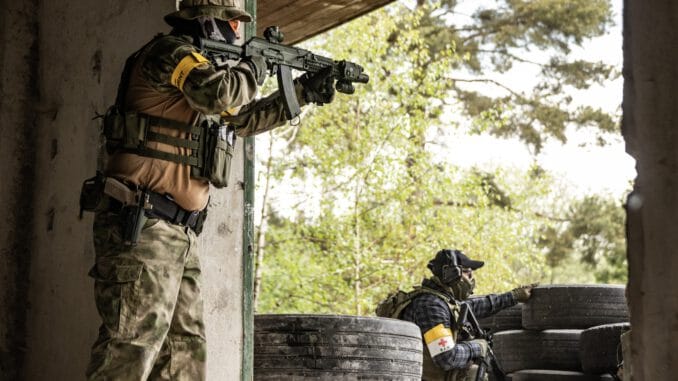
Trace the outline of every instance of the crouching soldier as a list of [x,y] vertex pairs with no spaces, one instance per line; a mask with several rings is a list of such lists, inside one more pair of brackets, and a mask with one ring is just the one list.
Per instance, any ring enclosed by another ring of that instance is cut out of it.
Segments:
[[460,302],[464,301],[477,318],[487,317],[520,302],[527,302],[535,285],[522,286],[506,293],[469,299],[476,285],[473,272],[483,266],[484,262],[471,259],[460,251],[444,249],[438,252],[427,266],[434,276],[423,280],[421,285],[408,292],[399,291],[391,295],[377,306],[377,316],[396,318],[415,323],[421,329],[424,343],[423,380],[430,381],[475,381],[478,368],[475,364],[484,359],[488,351],[487,340],[471,337],[460,320]]

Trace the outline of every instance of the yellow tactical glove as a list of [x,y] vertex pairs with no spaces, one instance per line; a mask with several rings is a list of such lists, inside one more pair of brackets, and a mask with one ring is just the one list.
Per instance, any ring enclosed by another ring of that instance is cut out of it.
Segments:
[[511,292],[514,298],[517,302],[526,303],[531,296],[532,289],[538,285],[538,283],[532,283],[534,284],[524,285],[520,286],[512,290]]
[[475,339],[468,341],[469,345],[471,343],[475,343],[479,345],[481,349],[481,354],[478,358],[483,358],[487,355],[488,349],[488,344],[486,340],[482,339]]

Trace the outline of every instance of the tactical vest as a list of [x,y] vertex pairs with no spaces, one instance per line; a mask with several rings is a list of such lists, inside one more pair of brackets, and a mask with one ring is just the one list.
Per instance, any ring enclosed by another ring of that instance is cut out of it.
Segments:
[[[390,294],[377,306],[376,313],[377,316],[400,319],[403,311],[412,301],[416,297],[423,294],[430,294],[440,298],[448,305],[450,312],[452,318],[457,321],[459,317],[459,307],[454,300],[445,294],[436,290],[422,286],[415,286],[412,291],[406,292],[399,290],[394,293]],[[450,371],[445,371],[437,366],[433,361],[425,342],[423,342],[424,351],[423,354],[423,374],[422,379],[426,381],[461,381],[465,376],[466,371],[457,369]],[[453,339],[457,342],[457,330],[453,330]]]
[[[191,178],[208,181],[218,188],[227,186],[236,137],[234,127],[222,122],[219,115],[200,115],[192,125],[139,112],[125,110],[125,97],[134,63],[159,39],[156,38],[129,57],[126,61],[119,86],[115,104],[109,108],[104,117],[104,134],[108,153],[124,152],[191,166]],[[148,147],[149,141],[187,149],[185,154],[171,153]],[[150,130],[150,126],[179,131],[182,138]]]

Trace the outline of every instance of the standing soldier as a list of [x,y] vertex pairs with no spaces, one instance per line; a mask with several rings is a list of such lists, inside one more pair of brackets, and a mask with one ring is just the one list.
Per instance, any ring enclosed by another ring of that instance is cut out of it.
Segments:
[[421,286],[408,293],[399,292],[390,296],[377,307],[377,315],[410,321],[418,325],[422,332],[424,344],[423,381],[476,381],[476,363],[486,356],[488,344],[484,339],[466,337],[459,321],[460,310],[459,303],[465,301],[477,318],[487,317],[520,302],[525,302],[529,299],[533,285],[519,287],[509,292],[497,295],[492,294],[482,297],[468,299],[475,289],[475,279],[472,272],[484,266],[484,262],[472,260],[459,250],[443,249],[428,264],[428,268],[433,273],[433,277],[424,279]]
[[[116,102],[103,119],[110,159],[104,174],[87,181],[82,196],[87,206],[93,189],[100,190],[94,223],[95,264],[89,274],[95,279],[95,300],[102,322],[87,371],[88,380],[205,380],[206,349],[197,236],[205,219],[210,183],[217,187],[226,186],[236,136],[254,135],[284,124],[286,120],[281,96],[277,93],[255,102],[255,96],[267,73],[267,63],[263,57],[248,57],[233,66],[217,66],[201,55],[192,42],[198,37],[232,43],[238,38],[239,23],[252,21],[252,17],[232,0],[184,0],[177,11],[166,16],[165,21],[173,27],[171,34],[156,37],[129,58],[124,68]],[[304,75],[295,81],[295,90],[301,105],[331,103],[334,95],[334,77],[325,69],[314,75]]]

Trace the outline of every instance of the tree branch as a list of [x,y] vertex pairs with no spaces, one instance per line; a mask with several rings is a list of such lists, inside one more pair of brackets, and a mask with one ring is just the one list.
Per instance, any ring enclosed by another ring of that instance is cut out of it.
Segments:
[[492,84],[503,89],[522,100],[526,100],[527,98],[505,85],[495,80],[486,78],[472,79],[456,78],[448,77],[445,79],[457,82],[474,83],[487,83]]
[[505,56],[517,61],[534,65],[541,67],[545,67],[548,66],[542,63],[526,59],[502,50],[477,49],[469,49],[465,51],[472,52],[498,54]]

